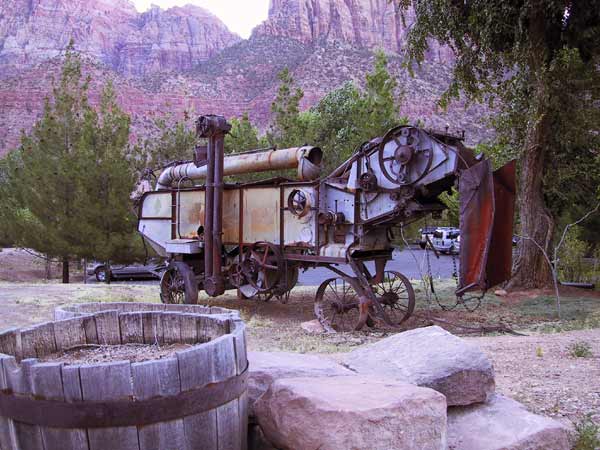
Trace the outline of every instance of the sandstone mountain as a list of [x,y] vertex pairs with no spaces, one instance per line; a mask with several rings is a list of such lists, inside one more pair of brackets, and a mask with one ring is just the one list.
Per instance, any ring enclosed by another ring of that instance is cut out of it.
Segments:
[[365,73],[371,69],[374,49],[383,47],[390,56],[390,70],[397,78],[405,98],[401,112],[429,127],[465,129],[470,143],[476,142],[489,136],[485,121],[486,110],[479,106],[466,107],[459,101],[447,111],[440,110],[435,104],[451,78],[452,55],[449,49],[433,43],[423,66],[415,68],[415,77],[410,77],[402,65],[407,29],[412,19],[410,12],[404,17],[386,0],[271,0],[268,19],[256,28],[249,39],[243,40],[229,31],[221,21],[205,10],[192,6],[171,8],[165,11],[155,6],[145,13],[138,13],[128,0],[3,0],[0,6],[0,156],[15,147],[22,129],[27,131],[39,116],[44,102],[60,69],[60,56],[71,37],[84,56],[86,71],[92,75],[91,102],[97,102],[102,82],[112,78],[117,87],[121,104],[132,115],[134,137],[143,137],[152,131],[155,119],[167,115],[174,119],[181,118],[186,110],[192,114],[217,113],[230,117],[246,112],[263,128],[268,124],[270,107],[278,86],[277,73],[287,66],[305,93],[302,106],[308,108],[328,92],[347,81],[363,82]]

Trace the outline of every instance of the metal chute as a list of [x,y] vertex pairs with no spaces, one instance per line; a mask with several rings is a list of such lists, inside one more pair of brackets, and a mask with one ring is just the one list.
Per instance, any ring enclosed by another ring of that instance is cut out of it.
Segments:
[[461,295],[468,291],[479,289],[486,290],[510,278],[512,265],[512,240],[515,193],[515,163],[513,160],[493,173],[490,160],[484,160],[461,172],[459,189],[460,201],[460,226],[461,244],[459,285],[456,295]]

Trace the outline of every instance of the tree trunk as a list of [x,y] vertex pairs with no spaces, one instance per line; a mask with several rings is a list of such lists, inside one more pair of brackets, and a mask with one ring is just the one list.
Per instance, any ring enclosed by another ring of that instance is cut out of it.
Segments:
[[105,282],[106,284],[110,284],[111,282],[111,268],[110,261],[106,261],[105,265],[106,271],[106,277]]
[[550,143],[549,137],[552,131],[549,115],[549,99],[547,67],[549,54],[546,39],[546,10],[543,2],[537,2],[530,12],[528,28],[530,43],[528,62],[532,82],[531,89],[530,105],[523,152],[520,161],[519,190],[518,203],[521,227],[520,232],[522,238],[519,243],[517,257],[513,269],[513,276],[508,285],[508,289],[522,289],[547,287],[552,285],[552,269],[548,264],[543,252],[550,256],[554,227],[554,219],[546,207],[543,191],[543,184]]
[[45,260],[45,276],[46,280],[50,280],[52,277],[52,260],[50,256],[49,255],[45,255],[46,259]]
[[508,285],[508,289],[522,289],[546,287],[552,285],[552,273],[542,251],[532,240],[541,246],[548,255],[552,255],[551,248],[554,226],[554,220],[545,206],[542,183],[544,162],[544,149],[539,145],[526,151],[521,160],[521,172],[519,178],[519,197],[518,202],[521,226],[519,235],[523,237],[519,242],[517,250],[517,256],[513,269],[513,275]]
[[62,262],[62,283],[67,284],[69,283],[69,261],[68,257],[63,257]]

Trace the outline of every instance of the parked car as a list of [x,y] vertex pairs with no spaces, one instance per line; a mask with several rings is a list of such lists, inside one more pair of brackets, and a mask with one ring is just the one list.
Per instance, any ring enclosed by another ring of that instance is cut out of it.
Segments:
[[[151,259],[145,264],[136,263],[127,265],[110,264],[110,280],[127,279],[160,279],[164,270],[168,267],[166,263],[163,259]],[[109,275],[106,265],[103,263],[96,262],[88,265],[87,272],[88,275],[94,275],[97,281],[104,283]]]
[[429,236],[430,241],[433,237],[433,234],[436,230],[439,227],[426,227],[419,229],[419,231],[421,236],[419,241],[419,245],[421,249],[425,249],[427,242],[427,236]]
[[434,249],[441,253],[450,254],[458,254],[460,249],[460,229],[449,227],[439,227],[434,232],[432,242]]

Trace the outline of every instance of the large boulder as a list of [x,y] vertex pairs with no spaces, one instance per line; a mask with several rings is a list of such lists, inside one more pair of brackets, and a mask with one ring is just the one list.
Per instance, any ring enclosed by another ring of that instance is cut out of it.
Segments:
[[353,375],[355,374],[334,361],[314,355],[282,352],[248,352],[249,367],[248,390],[250,413],[253,414],[253,404],[269,387],[276,379],[297,377],[319,377]]
[[408,331],[391,336],[376,343],[350,352],[344,360],[345,365],[358,373],[374,375],[386,380],[397,380],[431,388],[445,395],[448,405],[466,405],[486,401],[495,390],[494,372],[491,362],[477,346],[453,335],[438,326],[432,326]]
[[559,450],[567,450],[571,448],[569,441],[569,429],[555,420],[528,412],[523,405],[511,399],[495,394],[487,403],[476,405],[448,408],[448,449],[453,450],[544,450],[548,449]]
[[384,381],[375,377],[355,375],[320,378],[309,377],[281,379],[273,383],[264,395],[259,398],[255,405],[257,419],[267,439],[281,450],[344,450],[357,449],[384,450],[397,449],[442,450],[446,448],[446,402],[444,396],[433,390],[395,381]]

